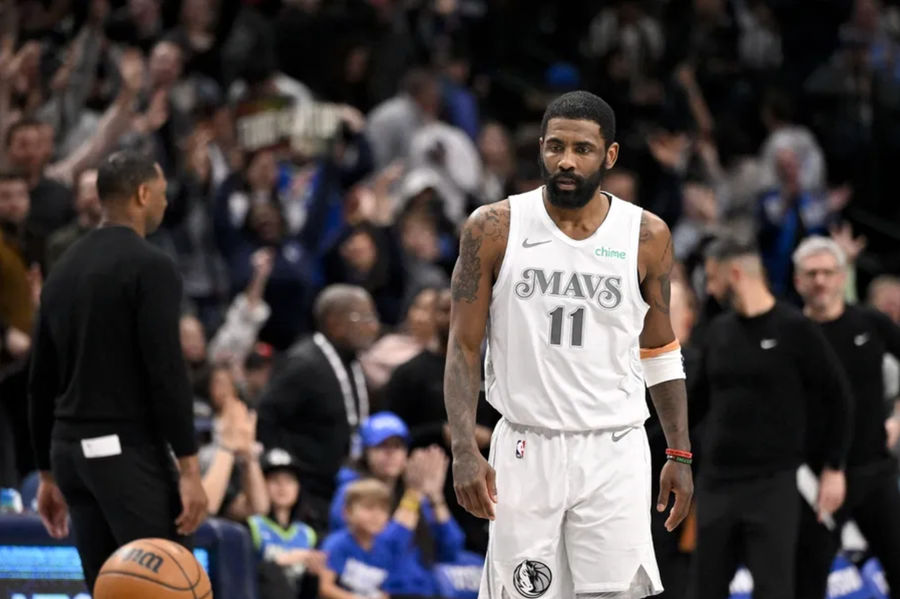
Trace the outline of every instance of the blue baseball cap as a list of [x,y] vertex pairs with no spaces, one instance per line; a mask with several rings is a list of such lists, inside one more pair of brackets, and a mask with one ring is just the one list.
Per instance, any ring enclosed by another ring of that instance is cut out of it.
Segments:
[[392,437],[401,437],[408,445],[411,440],[409,429],[402,419],[392,412],[385,411],[374,414],[365,420],[360,427],[360,435],[365,448],[377,446]]

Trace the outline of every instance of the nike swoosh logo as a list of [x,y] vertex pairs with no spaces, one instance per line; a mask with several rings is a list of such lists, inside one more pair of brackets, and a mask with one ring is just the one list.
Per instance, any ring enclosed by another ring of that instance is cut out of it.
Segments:
[[869,335],[867,334],[859,334],[861,335],[857,335],[854,339],[854,342],[856,346],[861,346],[865,344],[869,339]]
[[536,242],[529,243],[527,238],[523,240],[522,247],[525,248],[530,248],[546,244],[552,242],[552,240],[548,240]]
[[633,428],[629,428],[625,430],[613,432],[611,436],[614,442],[618,442],[627,435],[635,429]]
[[777,346],[777,340],[773,339],[763,339],[760,343],[760,347],[765,350],[771,349]]

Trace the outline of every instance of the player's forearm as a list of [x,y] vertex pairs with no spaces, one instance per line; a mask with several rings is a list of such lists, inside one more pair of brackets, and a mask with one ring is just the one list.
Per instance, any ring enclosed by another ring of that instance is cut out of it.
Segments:
[[460,451],[479,451],[476,439],[476,414],[478,395],[481,383],[480,368],[480,352],[464,347],[452,333],[448,345],[444,384],[445,403],[451,435],[451,448],[454,454]]
[[691,447],[689,435],[686,386],[684,379],[674,379],[657,384],[649,388],[650,394],[666,439],[669,448],[689,451]]

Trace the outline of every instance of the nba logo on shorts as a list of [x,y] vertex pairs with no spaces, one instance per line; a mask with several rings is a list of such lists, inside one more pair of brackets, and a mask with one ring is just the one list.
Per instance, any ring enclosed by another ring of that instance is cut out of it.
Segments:
[[518,440],[516,443],[516,448],[515,452],[516,458],[520,459],[524,457],[526,442],[525,440]]

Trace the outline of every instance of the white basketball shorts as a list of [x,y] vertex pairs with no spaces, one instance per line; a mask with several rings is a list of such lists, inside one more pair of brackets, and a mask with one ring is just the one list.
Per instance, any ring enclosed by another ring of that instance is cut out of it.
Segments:
[[626,599],[656,594],[663,591],[654,554],[650,521],[652,508],[649,446],[643,426],[620,430],[573,433],[518,426],[501,419],[494,431],[489,459],[496,472],[498,499],[490,529],[490,539],[479,599],[570,599],[578,593]]

